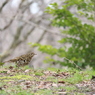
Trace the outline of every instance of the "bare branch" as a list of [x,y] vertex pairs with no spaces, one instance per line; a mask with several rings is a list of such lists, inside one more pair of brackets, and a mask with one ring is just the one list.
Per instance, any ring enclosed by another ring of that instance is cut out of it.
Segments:
[[10,1],[6,0],[2,5],[0,9],[0,13],[1,12],[3,8],[3,7]]
[[59,36],[66,37],[66,35],[62,35],[58,33],[53,33],[53,30],[48,29],[45,27],[39,25],[33,22],[24,20],[22,21],[25,22],[28,24],[32,25],[36,27],[38,27],[42,29],[47,31],[48,32]]

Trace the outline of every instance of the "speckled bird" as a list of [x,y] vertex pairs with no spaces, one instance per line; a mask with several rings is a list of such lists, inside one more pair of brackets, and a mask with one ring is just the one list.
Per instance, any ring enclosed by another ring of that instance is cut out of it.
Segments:
[[36,54],[32,52],[32,53],[25,54],[20,56],[13,59],[11,59],[7,61],[6,61],[3,63],[10,62],[14,62],[15,63],[17,67],[22,66],[28,65],[33,57],[35,54],[36,56]]

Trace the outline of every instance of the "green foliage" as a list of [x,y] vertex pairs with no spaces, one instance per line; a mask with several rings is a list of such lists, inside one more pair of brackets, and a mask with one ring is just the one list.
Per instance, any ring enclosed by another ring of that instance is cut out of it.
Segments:
[[40,89],[38,93],[35,94],[38,95],[53,95],[51,90],[44,89],[44,91],[42,88],[41,91]]
[[35,72],[35,75],[38,76],[42,76],[44,74],[41,72]]
[[0,66],[4,65],[4,63],[0,62]]
[[[95,67],[94,65],[95,63],[95,27],[86,23],[83,24],[82,21],[73,14],[72,13],[69,9],[70,7],[74,7],[77,8],[77,13],[78,15],[83,16],[87,19],[93,22],[93,20],[95,21],[94,17],[95,7],[95,1],[91,0],[66,0],[65,2],[64,0],[64,5],[60,6],[56,3],[54,3],[47,7],[46,12],[52,15],[53,17],[53,19],[51,19],[52,23],[53,26],[62,27],[65,29],[63,31],[62,29],[62,34],[70,35],[67,37],[63,38],[59,41],[57,41],[61,44],[67,43],[71,44],[71,48],[70,46],[66,52],[66,49],[67,47],[56,48],[52,46],[48,45],[32,44],[32,45],[40,47],[38,49],[38,50],[48,54],[52,56],[56,55],[62,58],[64,57],[68,58],[68,59],[73,61],[78,65],[82,67],[85,67],[87,65],[91,65],[89,66]],[[44,62],[48,62],[50,61],[59,63],[63,65],[72,66],[71,63],[66,60],[64,62],[62,61],[51,59],[48,56],[48,58],[46,58],[49,60]]]
[[[14,80],[17,79],[24,79],[22,80],[27,79],[31,79],[29,78],[33,79],[29,76],[27,75],[17,75],[15,76],[11,76],[13,77],[8,76],[0,77],[0,80],[6,81],[10,81],[14,79]],[[3,70],[3,72],[4,72],[4,71]]]
[[68,86],[63,88],[67,90],[67,91],[71,91],[76,90],[76,87],[74,86]]

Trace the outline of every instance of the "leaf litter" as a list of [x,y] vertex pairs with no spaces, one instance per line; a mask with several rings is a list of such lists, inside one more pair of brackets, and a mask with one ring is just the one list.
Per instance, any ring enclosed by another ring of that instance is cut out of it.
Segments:
[[[74,74],[76,74],[76,72],[72,72],[72,73],[67,71],[67,72],[65,71],[61,72],[46,70],[41,70],[25,69],[23,68],[19,69],[15,68],[11,66],[11,67],[3,69],[4,70],[0,69],[0,91],[10,92],[11,93],[14,91],[16,93],[20,92],[21,91],[28,91],[32,94],[36,92],[37,93],[39,93],[39,90],[50,90],[52,94],[52,95],[56,94],[54,95],[74,95],[74,93],[77,93],[85,95],[94,95],[95,93],[95,78],[93,75],[92,78],[88,80],[84,80],[78,83],[76,83],[74,84],[67,81],[69,78],[73,77]],[[13,95],[14,94],[9,94],[9,95]]]

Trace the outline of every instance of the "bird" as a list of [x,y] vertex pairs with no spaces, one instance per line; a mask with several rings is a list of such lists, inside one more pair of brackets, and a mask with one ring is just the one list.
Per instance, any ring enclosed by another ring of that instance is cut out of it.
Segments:
[[34,55],[36,55],[36,54],[32,52],[33,53],[28,53],[20,56],[13,59],[11,59],[7,61],[6,61],[2,63],[10,62],[14,62],[16,65],[16,67],[24,66],[29,64]]

